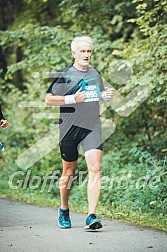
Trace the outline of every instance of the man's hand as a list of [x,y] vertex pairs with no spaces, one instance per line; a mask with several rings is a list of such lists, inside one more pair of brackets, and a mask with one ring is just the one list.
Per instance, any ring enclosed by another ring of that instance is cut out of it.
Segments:
[[85,92],[80,90],[82,90],[82,88],[81,88],[75,93],[75,97],[74,95],[76,103],[84,102],[85,101],[87,97]]
[[115,89],[111,88],[106,87],[105,90],[106,91],[101,92],[101,98],[104,100],[112,99],[114,94],[114,90]]
[[5,129],[8,128],[8,121],[4,119],[1,119],[0,122],[0,126]]

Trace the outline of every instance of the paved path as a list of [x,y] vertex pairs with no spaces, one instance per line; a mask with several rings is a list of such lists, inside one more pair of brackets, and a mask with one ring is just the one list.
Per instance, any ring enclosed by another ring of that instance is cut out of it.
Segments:
[[94,252],[98,251],[105,252],[167,252],[167,233],[139,227],[135,225],[103,219],[103,229],[98,231],[86,232],[83,227],[85,222],[86,215],[82,214],[71,213],[73,228],[66,230],[61,229],[57,227],[57,211],[52,208],[36,206],[5,199],[0,199],[0,251],[3,252],[79,252]]

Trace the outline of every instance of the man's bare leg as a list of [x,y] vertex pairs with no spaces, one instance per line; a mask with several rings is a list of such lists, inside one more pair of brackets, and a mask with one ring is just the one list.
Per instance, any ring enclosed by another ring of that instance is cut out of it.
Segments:
[[62,175],[59,182],[60,195],[61,201],[61,208],[63,209],[67,209],[68,207],[68,202],[70,193],[71,185],[72,180],[75,173],[76,168],[77,164],[77,161],[72,162],[68,162],[63,160],[62,159],[63,169]]
[[101,167],[102,155],[102,151],[100,150],[95,149],[85,152],[85,158],[87,163],[88,169],[88,175],[89,175],[87,191],[88,197],[88,215],[96,212],[96,209],[100,195],[101,187]]

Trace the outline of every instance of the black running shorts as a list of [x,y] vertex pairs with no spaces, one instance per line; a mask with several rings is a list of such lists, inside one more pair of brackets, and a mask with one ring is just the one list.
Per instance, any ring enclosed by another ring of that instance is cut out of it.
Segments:
[[78,158],[78,151],[80,146],[82,146],[84,152],[85,152],[92,149],[97,149],[102,150],[102,140],[101,131],[100,127],[95,127],[95,128],[91,130],[76,126],[73,125],[66,134],[60,142],[60,150],[62,159],[68,162],[72,162],[77,160]]

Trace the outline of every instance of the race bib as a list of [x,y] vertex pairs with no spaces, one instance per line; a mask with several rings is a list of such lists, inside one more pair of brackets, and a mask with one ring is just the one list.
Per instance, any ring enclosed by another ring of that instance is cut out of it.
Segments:
[[92,84],[90,85],[85,85],[83,89],[82,90],[86,92],[86,96],[87,96],[86,100],[83,102],[87,102],[98,101],[100,96],[100,90],[98,85],[96,84]]

